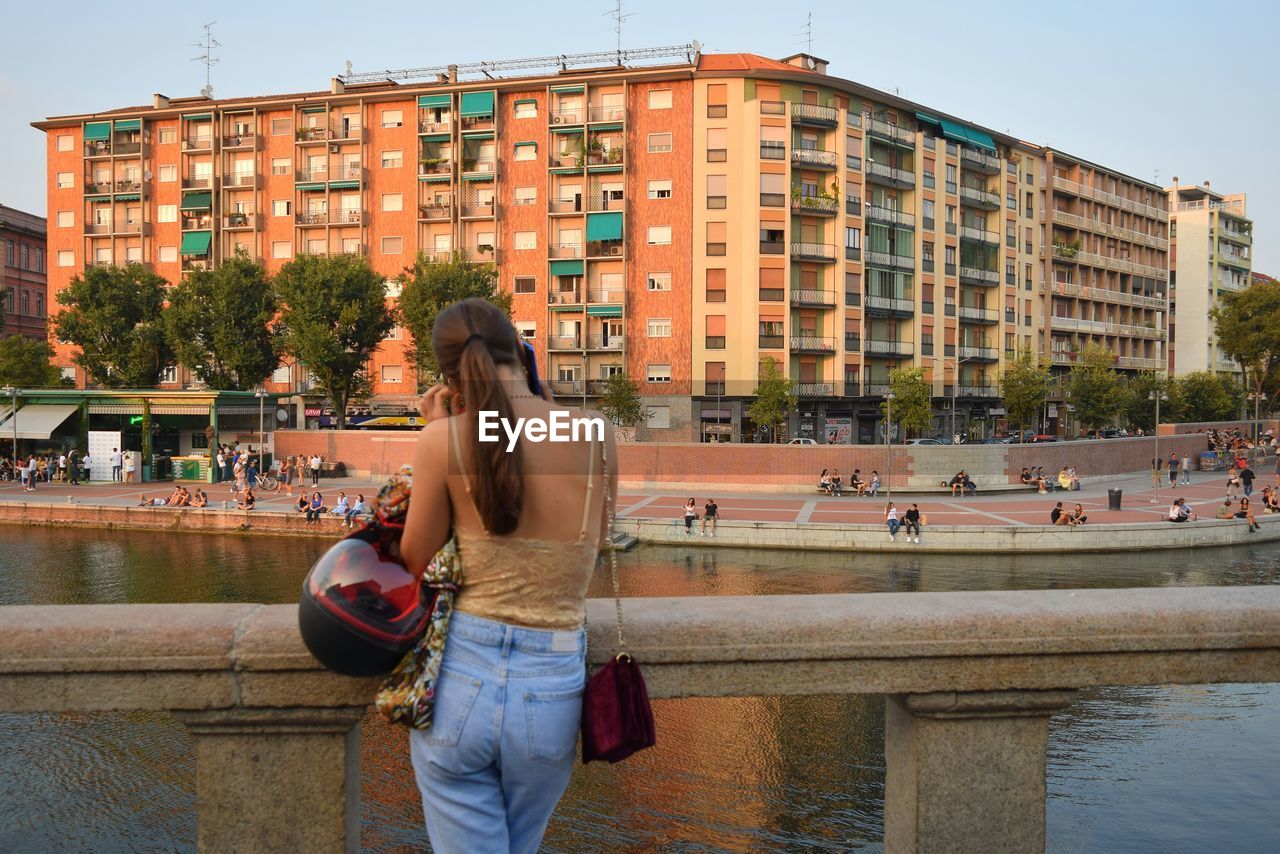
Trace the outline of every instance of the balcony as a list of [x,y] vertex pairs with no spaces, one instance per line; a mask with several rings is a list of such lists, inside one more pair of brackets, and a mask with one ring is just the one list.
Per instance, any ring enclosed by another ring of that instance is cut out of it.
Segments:
[[357,141],[363,139],[363,126],[358,123],[341,120],[333,121],[330,138],[334,141]]
[[199,257],[183,256],[181,263],[181,272],[207,271],[212,269],[212,262],[206,257]]
[[259,141],[258,135],[251,132],[233,133],[221,136],[221,148],[225,150],[244,149],[255,147]]
[[1251,232],[1223,227],[1219,227],[1217,233],[1220,238],[1236,242],[1247,246],[1252,245],[1252,236]]
[[223,188],[256,188],[258,183],[258,174],[251,172],[233,172],[223,176]]
[[800,397],[832,397],[836,396],[836,388],[835,383],[825,382],[800,382],[795,385],[795,393]]
[[603,240],[599,241],[589,241],[586,246],[586,258],[611,258],[620,259],[624,257],[624,242],[620,240]]
[[561,396],[568,395],[580,395],[584,394],[585,386],[584,382],[579,380],[554,380],[547,382],[554,396],[555,395]]
[[331,212],[330,221],[330,225],[358,225],[364,223],[366,216],[366,212],[360,209],[342,209]]
[[1052,252],[1053,260],[1065,262],[1085,264],[1124,273],[1129,273],[1164,281],[1168,279],[1168,269],[1141,264],[1124,259],[1076,250],[1070,247],[1056,245],[1051,249],[1045,246],[1042,251],[1047,255]]
[[626,119],[626,107],[618,105],[607,106],[592,105],[588,107],[588,121],[593,123],[598,122],[624,122]]
[[552,336],[548,338],[548,349],[554,351],[563,351],[582,350],[581,339],[579,336]]
[[585,155],[585,164],[588,168],[606,166],[622,166],[625,161],[624,156],[625,150],[622,145],[615,145],[608,148],[596,151],[588,151]]
[[[804,242],[791,242],[790,247],[790,254],[793,259],[800,260],[808,260],[824,262],[834,262],[837,257],[836,247],[832,244]],[[762,251],[763,253],[764,242],[762,242]]]
[[1000,238],[998,233],[986,230],[982,228],[971,226],[961,225],[959,228],[959,239],[973,241],[981,244],[997,246],[1000,244]]
[[452,171],[452,163],[450,159],[446,158],[428,158],[420,160],[418,172],[418,176],[443,175],[451,175]]
[[423,134],[434,135],[447,134],[451,133],[452,125],[450,118],[446,116],[439,120],[433,120],[424,118],[420,118],[418,122],[418,133]]
[[312,127],[301,127],[296,129],[295,134],[295,139],[298,144],[311,144],[325,142],[330,138],[330,131],[328,127],[324,126],[316,126]]
[[793,164],[806,168],[828,170],[838,169],[839,161],[837,152],[814,149],[794,148],[791,153],[791,160]]
[[83,156],[87,159],[102,158],[111,156],[112,152],[112,147],[110,142],[106,140],[86,141],[83,146]]
[[212,175],[204,175],[193,177],[184,177],[182,180],[182,189],[209,189],[213,187],[214,183],[214,179]]
[[581,195],[576,195],[572,198],[566,199],[558,199],[552,198],[548,200],[548,214],[580,214],[584,212],[586,206]]
[[846,352],[853,353],[857,353],[861,351],[861,338],[859,334],[846,332],[844,338],[844,348]]
[[974,267],[961,265],[959,268],[959,278],[962,283],[979,285],[984,286],[995,286],[999,284],[999,273],[995,271],[986,270]]
[[824,127],[835,127],[838,123],[839,114],[837,109],[832,107],[801,103],[791,103],[791,115],[793,123]]
[[914,149],[915,145],[915,132],[895,124],[871,118],[866,125],[866,131],[872,137],[876,137],[897,145]]
[[836,349],[836,341],[834,337],[805,334],[792,335],[789,340],[789,349],[793,352],[818,353],[834,353]]
[[580,125],[585,123],[585,112],[583,108],[579,107],[571,107],[551,111],[549,115],[549,120],[552,125]]
[[225,215],[222,220],[222,228],[229,230],[251,230],[256,228],[258,224],[258,217],[254,214],[236,212]]
[[626,197],[618,194],[622,191],[611,191],[607,193],[597,187],[592,187],[588,197],[587,209],[594,212],[615,211],[624,211],[626,206]]
[[1053,176],[1052,185],[1055,190],[1069,193],[1103,203],[1145,216],[1163,222],[1168,220],[1168,208],[1159,208],[1125,198],[1084,185],[1063,177]]
[[603,336],[605,335],[592,335],[588,337],[588,345],[587,349],[595,351],[617,352],[621,351],[622,347],[623,337],[619,335]]
[[595,304],[621,304],[625,298],[625,292],[623,288],[593,288],[588,291],[588,302]]
[[873,381],[865,384],[863,388],[863,396],[870,397],[886,397],[891,390],[891,386],[886,382],[881,382]]
[[114,154],[118,157],[135,156],[143,153],[143,143],[140,141],[122,141],[118,140],[113,144]]
[[999,322],[999,314],[998,310],[972,306],[960,305],[958,309],[958,316],[960,321],[965,322],[981,323],[985,324],[989,323],[993,324]]
[[[211,150],[213,145],[213,138],[211,134],[207,136],[200,136],[188,137],[182,141],[182,150],[186,152],[205,151]],[[119,151],[120,145],[117,145],[117,153],[123,153]]]
[[495,170],[495,161],[488,159],[464,159],[462,163],[462,172],[465,174],[493,174]]
[[548,291],[548,305],[577,305],[582,303],[581,292],[577,290],[571,290],[567,291]]
[[419,219],[425,221],[445,221],[450,219],[452,214],[452,202],[428,202],[430,203],[419,203]]
[[974,385],[967,385],[961,384],[956,387],[956,396],[963,398],[996,398],[1000,396],[1000,391],[998,386],[988,384]]
[[584,246],[580,243],[552,243],[549,247],[549,257],[555,259],[578,259],[584,257]]
[[865,260],[868,265],[906,270],[914,270],[915,260],[914,256],[901,255],[894,253],[868,250],[865,254]]
[[909,189],[915,187],[915,172],[884,164],[868,159],[865,164],[865,172],[870,182],[901,189]]
[[364,176],[364,170],[361,164],[357,163],[345,163],[343,164],[335,164],[330,173],[330,180],[362,180]]
[[463,218],[487,218],[497,216],[499,207],[492,198],[484,201],[476,200],[468,200],[463,202],[460,206],[460,216]]
[[836,292],[827,290],[793,289],[790,295],[790,305],[795,306],[807,306],[827,308],[833,308],[836,304]]
[[99,181],[94,181],[86,180],[85,185],[85,194],[90,195],[104,194],[111,193],[113,189],[113,183],[111,180]]
[[914,315],[915,307],[914,299],[907,295],[897,296],[885,296],[869,293],[865,294],[865,308],[868,314],[884,316],[891,316],[908,317]]
[[581,170],[585,163],[585,156],[576,152],[552,152],[548,158],[548,168],[555,170]]
[[299,226],[323,226],[327,225],[329,220],[327,210],[314,210],[312,211],[302,212],[295,214],[295,223]]
[[1167,369],[1167,365],[1164,359],[1127,356],[1118,356],[1115,360],[1116,367],[1129,369],[1140,370],[1159,371]]
[[871,204],[866,206],[866,219],[901,227],[914,228],[916,223],[915,215],[895,209]]
[[206,214],[200,215],[187,215],[182,217],[180,221],[180,231],[196,231],[211,230],[214,223],[214,219],[211,214]]
[[863,209],[861,199],[855,196],[847,196],[845,200],[845,211],[848,216],[858,217],[863,215]]
[[914,353],[914,342],[894,339],[889,340],[883,339],[866,339],[864,343],[864,353],[871,356],[904,357],[911,357]]
[[495,123],[493,115],[477,115],[473,116],[461,116],[459,124],[462,134],[473,133],[491,132],[495,130]]
[[971,361],[992,362],[998,361],[999,357],[999,353],[997,349],[992,347],[976,346],[961,344],[957,350],[957,355],[959,359]]
[[1231,253],[1219,251],[1215,254],[1218,263],[1246,269],[1251,269],[1251,262],[1249,256],[1236,253]]
[[328,180],[329,174],[326,163],[313,168],[300,168],[295,170],[295,181],[299,183],[320,182]]
[[999,209],[1001,205],[1001,198],[998,193],[979,188],[962,185],[959,188],[959,196],[962,205],[991,210]]
[[965,146],[961,146],[959,152],[959,158],[962,168],[970,169],[987,174],[998,174],[1001,170],[1002,166],[1000,158],[985,152]]

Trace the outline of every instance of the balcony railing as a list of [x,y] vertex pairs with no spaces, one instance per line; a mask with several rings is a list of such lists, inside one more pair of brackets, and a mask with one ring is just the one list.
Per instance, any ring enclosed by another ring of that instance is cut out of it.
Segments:
[[791,153],[792,162],[799,165],[827,169],[836,169],[840,161],[836,152],[814,149],[794,148]]
[[301,183],[321,181],[327,180],[329,176],[327,165],[321,165],[313,168],[300,168],[295,171],[295,181]]
[[569,291],[548,291],[548,305],[572,305],[582,303],[581,292],[576,290]]
[[835,337],[802,334],[791,336],[789,340],[789,349],[796,352],[810,352],[833,353],[836,349],[836,341]]
[[868,293],[865,296],[865,308],[870,312],[887,312],[895,314],[910,315],[915,312],[915,303],[912,297],[884,296]]
[[584,246],[580,243],[552,243],[549,247],[549,254],[551,258],[560,259],[575,259],[584,257]]
[[588,167],[603,166],[622,166],[625,161],[625,148],[620,145],[615,145],[607,149],[600,151],[588,151],[585,156],[585,162]]
[[184,257],[181,262],[181,269],[183,272],[202,271],[206,271],[212,269],[212,264],[207,258],[199,257]]
[[626,120],[626,108],[620,105],[608,106],[593,105],[588,107],[588,120],[591,122],[621,122]]
[[963,265],[959,267],[959,277],[961,282],[973,284],[986,285],[999,285],[999,273],[997,272]]
[[224,228],[229,229],[251,229],[256,227],[257,223],[257,218],[255,214],[241,213],[232,213],[224,216],[222,222]]
[[832,107],[792,102],[791,107],[791,115],[793,122],[831,126],[838,124],[838,110]]
[[183,231],[196,230],[208,230],[212,228],[214,223],[214,218],[208,214],[197,216],[185,216],[180,219],[180,229]]
[[223,186],[231,188],[248,188],[255,187],[257,182],[257,174],[252,172],[233,172],[223,176]]
[[836,247],[831,244],[806,242],[791,242],[790,253],[793,258],[809,260],[826,261],[831,262],[836,260],[837,254]]
[[995,174],[1001,172],[1001,161],[999,157],[982,151],[965,146],[960,146],[959,157],[962,167],[971,168],[989,174]]
[[90,195],[97,194],[103,194],[112,192],[113,186],[113,182],[109,180],[103,181],[87,181],[85,183],[85,193]]
[[959,228],[959,238],[969,240],[989,245],[999,245],[1000,241],[999,234],[985,229],[972,226],[961,225]]
[[330,180],[358,180],[362,179],[364,172],[362,165],[358,163],[345,163],[343,164],[335,164],[331,172]]
[[995,398],[1000,396],[1000,391],[998,386],[988,384],[974,385],[967,385],[961,384],[956,387],[956,393],[958,397],[975,398]]
[[184,189],[208,189],[213,187],[214,179],[210,174],[206,176],[190,177],[184,177],[182,181],[182,185]]
[[[199,136],[186,138],[182,142],[182,149],[185,151],[202,151],[212,149],[213,137],[211,136]],[[117,144],[117,153],[119,153],[119,147]]]
[[295,220],[296,224],[304,226],[315,226],[328,224],[329,219],[327,210],[300,212],[295,215]]
[[83,146],[83,156],[87,158],[106,157],[111,155],[112,151],[111,142],[104,140],[98,140],[85,142]]
[[1106,223],[1099,220],[1087,218],[1059,210],[1053,210],[1051,214],[1052,221],[1056,224],[1100,234],[1163,251],[1168,250],[1168,240],[1162,237]]
[[585,123],[586,112],[582,107],[576,107],[572,108],[564,108],[551,111],[549,115],[550,121],[552,125],[577,125]]
[[452,161],[447,158],[435,158],[428,160],[419,162],[418,175],[447,175],[452,173]]
[[365,218],[365,211],[358,209],[339,209],[331,213],[330,223],[334,225],[346,225],[361,224]]
[[460,216],[466,218],[481,218],[497,216],[499,207],[493,199],[485,201],[472,200],[463,202],[460,206]]
[[903,188],[913,187],[915,183],[915,172],[868,160],[865,164],[865,171],[868,177],[879,183],[887,183],[892,186]]
[[1097,201],[1161,221],[1168,221],[1168,209],[1151,206],[1083,185],[1065,178],[1055,176],[1052,180],[1053,189],[1070,193]]
[[864,340],[864,352],[869,355],[880,356],[912,356],[914,352],[914,342],[901,340],[869,339]]
[[591,335],[588,339],[588,349],[602,351],[620,351],[622,348],[623,337],[619,335],[603,336],[605,335]]
[[836,303],[836,292],[827,290],[793,289],[790,296],[790,304],[796,306],[834,307]]
[[866,211],[865,215],[867,219],[892,225],[915,228],[916,220],[915,215],[895,209],[871,204],[866,206]]
[[593,288],[588,290],[588,302],[595,304],[619,304],[623,302],[625,298],[625,292],[623,288]]
[[445,134],[451,132],[452,124],[448,116],[438,121],[419,118],[417,131],[421,134]]
[[865,126],[869,135],[881,138],[904,147],[915,148],[915,132],[895,124],[875,119],[870,119]]
[[801,397],[834,397],[836,393],[836,388],[835,383],[827,382],[800,382],[795,385],[795,393]]
[[226,149],[252,148],[257,142],[258,138],[257,134],[249,132],[243,133],[232,133],[221,136],[221,148]]
[[363,130],[363,126],[359,123],[338,120],[333,122],[331,132],[331,139],[337,141],[356,140],[362,138]]
[[316,126],[314,127],[301,127],[296,129],[295,134],[296,141],[300,143],[310,143],[326,141],[330,138],[330,129],[325,126]]
[[1164,370],[1168,367],[1165,359],[1127,356],[1118,356],[1115,361],[1116,367],[1140,370],[1149,370],[1153,371]]
[[479,174],[477,173],[489,174],[493,173],[495,168],[495,161],[488,159],[464,159],[462,162],[462,173]]
[[581,340],[580,336],[553,336],[548,339],[548,349],[557,351],[582,349]]
[[116,141],[113,145],[115,156],[125,156],[142,154],[143,148],[143,143],[138,141]]
[[870,265],[907,270],[914,270],[915,260],[913,256],[902,255],[886,252],[868,250],[865,254],[866,263]]
[[782,335],[772,335],[760,334],[758,340],[758,345],[760,349],[780,349],[784,346],[785,340]]
[[985,323],[995,323],[999,321],[999,312],[995,309],[991,309],[961,305],[958,309],[958,316],[961,321],[969,321]]
[[856,353],[861,351],[861,338],[859,334],[853,333],[846,333],[844,337],[844,348],[847,352]]
[[553,380],[548,383],[554,395],[582,395],[586,387],[584,382],[580,380]]
[[998,350],[992,347],[978,346],[972,346],[961,344],[957,350],[958,358],[974,361],[998,361],[999,355]]
[[589,241],[586,246],[586,257],[599,258],[620,258],[624,257],[625,246],[623,240],[603,240],[601,241]]
[[846,379],[843,384],[843,395],[846,397],[859,397],[861,393],[860,383],[855,379]]
[[440,203],[433,202],[419,205],[419,218],[423,220],[432,221],[449,220],[452,213],[452,202],[446,202]]
[[1001,199],[999,194],[978,188],[962,185],[959,188],[959,195],[961,203],[984,208],[997,209],[1001,206]]
[[1161,297],[1129,293],[1103,288],[1096,288],[1063,282],[1055,282],[1052,286],[1052,292],[1064,296],[1071,296],[1098,301],[1110,302],[1147,308],[1162,309],[1166,308],[1165,300]]

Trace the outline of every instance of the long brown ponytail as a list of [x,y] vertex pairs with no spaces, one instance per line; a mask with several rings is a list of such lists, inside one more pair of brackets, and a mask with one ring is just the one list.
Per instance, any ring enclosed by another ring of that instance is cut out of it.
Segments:
[[510,423],[514,422],[514,410],[504,387],[497,377],[497,365],[519,366],[519,344],[514,327],[500,309],[484,299],[470,298],[451,305],[437,316],[432,333],[432,345],[443,376],[461,392],[467,414],[460,425],[453,428],[468,431],[460,443],[470,478],[475,507],[487,532],[500,535],[510,533],[517,527],[523,504],[522,452],[520,442],[508,453],[505,442],[479,442],[479,411],[493,411]]

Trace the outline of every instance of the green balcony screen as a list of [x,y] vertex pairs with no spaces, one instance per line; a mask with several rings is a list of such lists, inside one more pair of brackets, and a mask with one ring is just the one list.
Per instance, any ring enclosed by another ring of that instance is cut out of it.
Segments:
[[621,212],[596,214],[587,218],[586,241],[591,242],[613,240],[621,240],[623,232],[623,218]]
[[180,249],[181,254],[188,255],[201,255],[208,254],[211,244],[212,233],[208,231],[198,231],[183,234]]
[[550,265],[550,273],[554,276],[579,276],[583,275],[584,267],[584,260],[553,260]]
[[212,192],[198,192],[186,194],[183,198],[181,206],[181,210],[205,210],[211,208]]
[[111,126],[109,122],[96,122],[84,124],[84,139],[87,141],[103,141],[109,139]]
[[461,97],[460,116],[465,117],[493,116],[494,112],[494,92],[489,90],[484,92],[471,92],[463,93]]
[[423,95],[418,97],[418,106],[421,108],[448,108],[451,103],[451,96],[447,94],[436,94],[434,95]]
[[120,120],[116,121],[114,127],[117,132],[124,131],[135,131],[141,129],[141,120],[137,119],[130,120]]

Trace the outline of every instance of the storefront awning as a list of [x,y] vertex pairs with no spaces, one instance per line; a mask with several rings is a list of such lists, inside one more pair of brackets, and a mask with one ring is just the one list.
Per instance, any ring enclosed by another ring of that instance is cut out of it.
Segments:
[[51,438],[53,432],[68,418],[77,411],[78,406],[73,404],[32,404],[21,407],[16,416],[16,426],[13,418],[6,419],[0,426],[0,433],[5,437],[12,437],[16,434],[19,439],[30,439],[47,440]]

